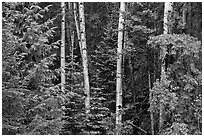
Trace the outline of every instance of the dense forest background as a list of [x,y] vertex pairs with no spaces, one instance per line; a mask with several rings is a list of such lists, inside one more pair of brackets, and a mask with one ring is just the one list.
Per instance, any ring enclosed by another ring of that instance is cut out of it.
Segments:
[[[87,51],[88,73],[90,89],[90,112],[86,111],[85,100],[87,96],[84,91],[83,56],[80,46],[80,41],[77,31],[77,19],[80,24],[80,3],[66,3],[63,8],[60,2],[2,2],[2,133],[5,135],[14,135],[18,134],[37,135],[43,134],[48,135],[82,135],[86,134],[93,135],[113,135],[118,133],[116,126],[116,78],[118,33],[119,15],[120,13],[124,19],[122,58],[122,106],[120,114],[122,115],[122,124],[120,130],[120,134],[125,135],[145,135],[149,134],[182,135],[188,134],[195,135],[202,134],[202,48],[201,44],[202,40],[202,2],[181,2],[172,4],[172,9],[168,15],[168,22],[169,34],[163,34],[164,28],[164,13],[165,3],[149,2],[135,2],[125,3],[125,12],[120,11],[120,3],[105,2],[84,3],[84,8],[86,43],[87,48],[83,49]],[[62,92],[61,85],[61,44],[65,43],[65,88]],[[61,38],[62,30],[62,21],[65,25],[65,38],[63,42]],[[161,66],[165,62],[165,75],[161,80]],[[165,54],[160,51],[165,47],[166,49]],[[65,14],[65,21],[61,19]],[[65,12],[61,11],[65,8]]]

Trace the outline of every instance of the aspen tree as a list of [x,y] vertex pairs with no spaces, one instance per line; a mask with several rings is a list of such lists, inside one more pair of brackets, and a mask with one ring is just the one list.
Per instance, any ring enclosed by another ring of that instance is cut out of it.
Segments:
[[187,3],[185,2],[183,6],[182,14],[182,18],[183,28],[182,27],[183,31],[182,33],[187,33],[185,31],[186,27],[186,23],[187,25],[186,21],[187,7]]
[[61,29],[61,91],[64,92],[65,92],[65,2],[62,2],[61,5],[62,10],[62,14]]
[[120,135],[121,134],[122,120],[122,51],[123,37],[124,21],[123,12],[125,12],[125,3],[121,1],[120,6],[119,22],[118,29],[118,40],[117,57],[117,64],[116,81],[116,135]]
[[87,49],[86,42],[85,25],[85,21],[84,8],[84,4],[85,3],[81,2],[79,4],[79,12],[80,28],[80,38],[82,54],[83,71],[84,77],[84,92],[86,97],[85,98],[85,105],[86,113],[87,115],[90,111],[90,90],[89,83],[88,66]]

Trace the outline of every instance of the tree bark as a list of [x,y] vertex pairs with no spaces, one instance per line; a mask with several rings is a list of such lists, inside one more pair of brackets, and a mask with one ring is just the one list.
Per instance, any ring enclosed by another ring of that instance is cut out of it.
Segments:
[[[72,71],[71,69],[72,73],[72,82],[74,85],[74,31],[72,31],[71,38],[71,57],[72,67]],[[73,86],[71,86],[71,91],[73,91]]]
[[165,2],[164,13],[164,21],[163,26],[164,30],[163,34],[168,34],[169,32],[168,18],[168,14],[172,11],[172,2]]
[[[151,75],[149,70],[148,72],[148,78],[149,84],[148,82],[149,86],[149,96],[150,104],[150,108],[152,105],[152,92],[150,91],[151,89]],[[154,134],[154,115],[152,110],[150,110],[151,126],[151,132],[153,136]]]
[[[168,15],[172,10],[172,3],[170,2],[165,2],[164,13],[164,23],[163,25],[164,29],[163,27],[164,31],[163,34],[168,34],[170,29],[169,28],[168,19]],[[164,107],[163,102],[161,102],[162,99],[160,99],[160,105],[159,118],[159,132],[161,132],[163,127],[164,120],[163,117],[164,117],[163,115]],[[162,58],[161,69],[161,81],[163,81],[165,77],[166,73],[165,75],[165,63],[164,58]],[[166,47],[161,48],[161,52],[160,55],[163,56],[166,52],[166,48],[168,47],[164,46]]]
[[61,5],[62,10],[62,14],[61,29],[61,91],[64,92],[65,92],[65,2],[62,2]]
[[90,113],[90,90],[89,83],[88,66],[87,49],[86,42],[85,27],[85,23],[84,8],[84,4],[85,3],[81,2],[79,4],[79,10],[80,26],[80,40],[82,48],[82,58],[83,66],[84,82],[84,90],[86,98],[85,99],[85,106],[86,114]]
[[77,18],[77,5],[78,4],[74,3],[74,16],[76,29],[77,33],[77,37],[79,42],[79,46],[81,55],[82,57],[82,46],[80,40],[80,35],[79,24]]
[[182,27],[183,32],[181,33],[186,33],[187,32],[186,29],[187,29],[186,26],[186,19],[187,7],[187,3],[185,2],[183,6],[182,16],[183,28]]
[[118,40],[117,57],[117,65],[116,80],[117,78],[116,85],[116,135],[120,135],[121,134],[122,122],[122,48],[123,36],[124,22],[123,13],[121,12],[125,12],[125,3],[123,2],[121,2],[120,5],[119,23],[118,30]]
[[69,19],[70,21],[69,17],[71,16],[69,16],[71,9],[72,11],[71,6],[71,2],[68,2],[68,7],[67,5],[68,10],[66,11],[68,11],[68,15],[66,17],[66,24],[65,22],[66,26],[66,30],[67,34],[66,32],[67,36],[67,51],[68,55],[71,55],[71,38],[72,28],[70,27],[72,27],[70,22]]
[[72,3],[70,2],[68,2],[68,9],[71,10],[72,10]]

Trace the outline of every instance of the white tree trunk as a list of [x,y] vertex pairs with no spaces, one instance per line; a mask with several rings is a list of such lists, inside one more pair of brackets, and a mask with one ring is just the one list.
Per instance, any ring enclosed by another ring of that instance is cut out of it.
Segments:
[[186,19],[187,7],[187,3],[185,2],[183,6],[182,16],[183,28],[184,29],[186,29]]
[[[170,2],[165,2],[164,9],[164,25],[163,23],[164,30],[163,34],[168,34],[170,29],[169,27],[168,20],[168,15],[172,10],[172,3]],[[159,131],[161,132],[163,127],[164,119],[163,113],[164,109],[164,106],[162,102],[160,102],[160,106],[159,117]],[[163,81],[165,77],[165,62],[163,57],[162,61],[161,70],[161,81]],[[166,50],[166,47],[162,48],[161,49],[161,55],[162,57],[164,53],[165,55]]]
[[[152,100],[153,96],[152,98],[152,92],[150,91],[151,89],[151,75],[149,70],[148,73],[148,78],[149,84],[148,82],[149,86],[149,96],[150,104],[150,108],[152,105]],[[154,134],[154,115],[152,110],[150,111],[151,125],[151,132],[153,136]]]
[[61,91],[64,92],[65,92],[65,4],[63,1],[61,4],[62,11],[62,15],[61,28]]
[[85,23],[84,8],[84,4],[85,3],[81,2],[79,4],[79,10],[80,26],[80,32],[81,36],[80,38],[82,49],[82,58],[83,66],[84,82],[84,91],[86,96],[85,101],[85,105],[86,113],[87,115],[90,111],[90,90],[89,83],[88,66],[87,49],[86,42],[85,27]]
[[121,134],[122,120],[122,48],[123,36],[124,22],[123,13],[121,12],[125,12],[125,4],[126,3],[122,2],[120,4],[120,13],[119,17],[118,34],[118,40],[117,57],[117,65],[116,80],[117,78],[116,85],[116,135],[120,135]]
[[[72,81],[74,85],[74,78],[75,80],[74,75],[74,31],[72,31],[71,38],[71,54],[72,68]],[[73,84],[71,87],[71,91],[73,91],[73,87],[74,89]]]
[[164,24],[163,22],[164,27],[163,25],[164,30],[163,34],[168,34],[169,32],[168,20],[167,16],[168,18],[168,14],[172,11],[172,8],[173,10],[172,5],[174,3],[170,2],[165,2],[164,13]]

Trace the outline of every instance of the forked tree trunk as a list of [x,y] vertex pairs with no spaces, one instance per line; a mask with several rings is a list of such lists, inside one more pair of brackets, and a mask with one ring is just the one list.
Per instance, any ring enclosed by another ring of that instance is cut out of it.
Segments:
[[119,22],[118,29],[118,40],[117,57],[117,65],[116,80],[117,78],[116,85],[116,135],[120,135],[121,134],[122,122],[122,52],[123,36],[124,22],[123,13],[121,12],[125,12],[125,3],[121,1],[120,6]]
[[82,57],[82,46],[80,40],[80,35],[79,24],[77,18],[77,5],[74,1],[74,16],[76,29],[77,33],[77,37],[79,42],[79,46],[81,55]]
[[89,83],[88,66],[87,49],[86,42],[85,25],[84,7],[84,3],[82,2],[81,2],[79,4],[79,11],[80,27],[80,40],[82,48],[82,58],[83,66],[84,82],[84,87],[85,97],[86,95],[85,100],[85,107],[86,113],[87,115],[90,111],[90,90]]
[[[164,13],[164,25],[163,23],[164,30],[163,34],[168,34],[170,29],[169,27],[168,20],[168,15],[172,10],[172,3],[170,2],[165,2]],[[163,110],[164,112],[164,106],[162,102],[160,101],[163,99],[160,99],[159,120],[159,132],[161,132],[163,127],[164,119],[163,112],[164,114]],[[163,57],[162,59],[161,74],[161,81],[163,81],[165,77],[166,73],[165,75],[165,62]],[[162,49],[161,47],[161,56],[163,56],[165,54],[166,50],[167,47],[163,47]]]
[[65,92],[65,2],[62,2],[61,5],[62,10],[62,14],[61,29],[61,91],[64,92]]

